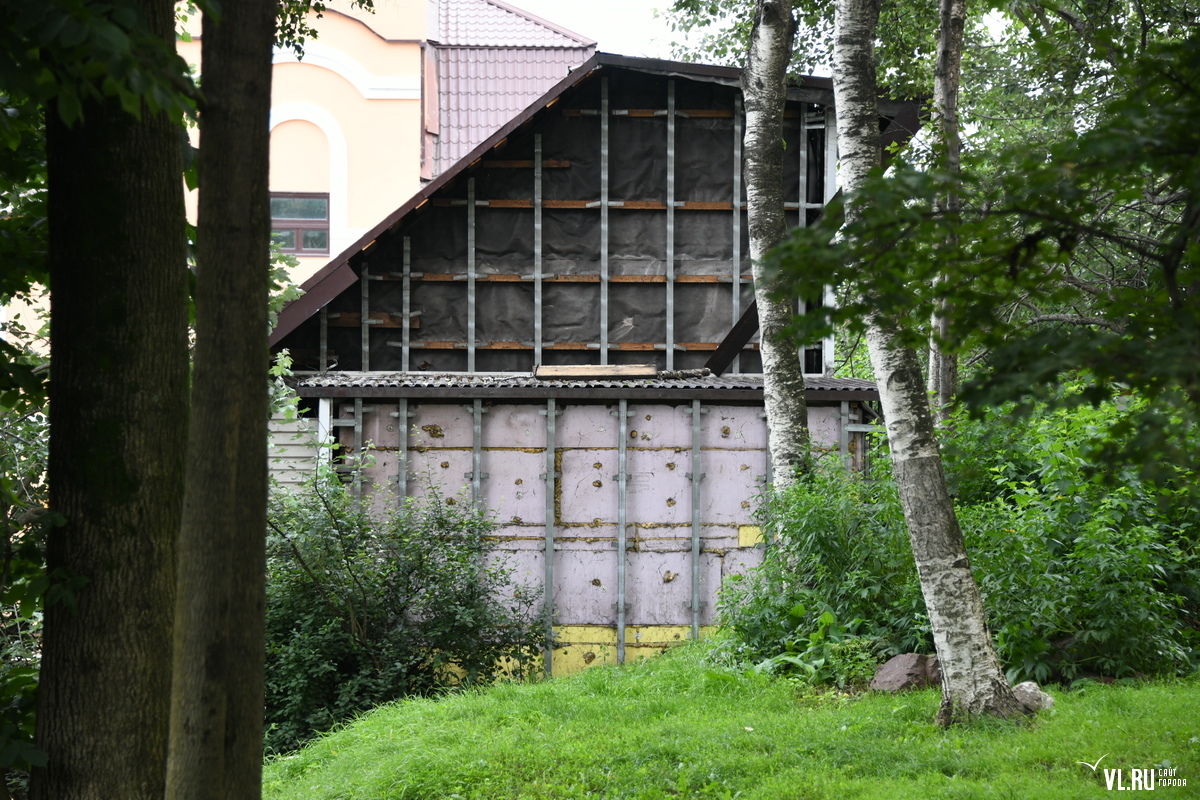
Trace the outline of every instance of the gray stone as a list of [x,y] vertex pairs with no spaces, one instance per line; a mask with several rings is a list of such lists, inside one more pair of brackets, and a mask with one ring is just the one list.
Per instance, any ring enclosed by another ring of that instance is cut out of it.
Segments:
[[1053,708],[1055,701],[1051,696],[1042,690],[1035,681],[1026,681],[1013,687],[1013,692],[1017,700],[1030,712]]
[[884,691],[901,691],[939,685],[941,681],[939,664],[936,656],[909,653],[895,656],[880,667],[870,685],[871,690]]

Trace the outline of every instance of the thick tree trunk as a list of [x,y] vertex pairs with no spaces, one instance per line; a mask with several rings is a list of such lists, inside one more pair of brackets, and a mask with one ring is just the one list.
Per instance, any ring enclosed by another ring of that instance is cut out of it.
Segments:
[[786,75],[796,28],[791,0],[758,0],[750,46],[742,78],[746,120],[744,150],[750,252],[761,336],[760,347],[764,377],[764,400],[768,425],[771,462],[775,488],[785,488],[799,471],[808,470],[810,450],[804,380],[796,343],[784,332],[794,313],[791,302],[770,297],[773,286],[763,269],[763,256],[786,236],[783,193],[783,114],[786,97]]
[[[938,152],[940,167],[950,174],[958,175],[961,170],[961,140],[959,128],[958,102],[966,8],[966,0],[940,0],[940,19],[934,77],[934,103],[938,132]],[[948,334],[943,304],[931,319],[931,337],[929,353],[928,387],[936,423],[944,423],[957,390],[958,380],[958,357],[956,353],[945,350],[942,345]],[[959,214],[961,202],[957,191],[952,189],[938,199],[938,212],[952,219]]]
[[[180,518],[187,409],[186,268],[180,127],[166,115],[144,110],[139,120],[113,101],[85,104],[85,120],[67,129],[51,107],[47,114],[52,332],[51,428],[49,476],[50,508],[66,521],[49,531],[47,556],[51,574],[67,597],[47,596],[36,744],[48,755],[48,766],[34,771],[30,796],[41,800],[162,798],[165,777],[176,540]],[[137,4],[151,31],[174,43],[173,1],[140,0]]]
[[[942,671],[943,701],[937,718],[943,725],[985,713],[1008,717],[1023,710],[1012,693],[995,652],[979,592],[971,572],[962,536],[946,487],[930,409],[916,353],[902,343],[893,322],[874,315],[868,321],[867,341],[880,393],[897,484]],[[843,190],[846,194],[846,220],[853,222],[869,199],[858,194],[869,171],[881,162],[873,48],[880,0],[836,0],[834,82]]]
[[267,313],[269,238],[268,159],[270,86],[275,4],[269,0],[241,0],[222,4],[219,15],[206,13],[203,23],[204,106],[201,113],[200,186],[194,377],[180,559],[167,798],[256,798],[261,794],[265,581],[267,370]]

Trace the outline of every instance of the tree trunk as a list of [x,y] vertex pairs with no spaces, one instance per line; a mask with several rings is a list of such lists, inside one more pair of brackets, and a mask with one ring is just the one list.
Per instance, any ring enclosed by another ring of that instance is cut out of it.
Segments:
[[[186,262],[180,126],[166,114],[143,110],[139,120],[114,99],[84,104],[84,121],[65,127],[52,106],[46,112],[49,195],[52,381],[49,390],[51,417],[49,480],[51,509],[65,521],[48,532],[47,557],[51,576],[66,595],[47,594],[36,744],[49,756],[46,768],[33,770],[31,796],[40,800],[82,798],[161,799],[165,777],[176,544],[180,518],[187,411]],[[140,0],[136,3],[150,30],[174,46],[174,3],[169,0]]]
[[261,797],[267,464],[267,305],[270,218],[268,192],[269,107],[275,4],[269,0],[239,0],[203,17],[204,106],[201,113],[200,180],[194,381],[181,539],[168,784],[168,798],[257,798]]
[[749,51],[742,77],[745,112],[744,150],[750,253],[761,336],[760,347],[764,378],[764,399],[769,435],[770,458],[775,487],[782,489],[793,481],[797,472],[809,470],[810,448],[804,378],[796,344],[784,331],[794,313],[791,302],[769,296],[774,287],[763,269],[763,257],[786,236],[783,191],[783,114],[786,97],[786,75],[796,28],[791,0],[758,0]]
[[[961,172],[961,139],[959,129],[958,102],[966,9],[966,0],[940,0],[940,19],[934,77],[934,105],[938,131],[937,151],[941,168],[955,177]],[[928,387],[936,423],[944,423],[957,390],[958,378],[958,358],[956,353],[947,351],[942,345],[948,334],[944,300],[931,320],[931,335],[929,355]],[[937,211],[950,220],[957,218],[961,204],[958,192],[952,188],[938,199]]]
[[[873,314],[868,321],[867,342],[881,397],[896,480],[941,667],[943,698],[937,721],[945,725],[985,713],[1008,717],[1024,710],[1013,695],[996,656],[978,588],[971,572],[962,536],[947,490],[931,414],[916,352],[901,342],[894,322]],[[869,171],[880,164],[880,144],[873,47],[880,0],[837,0],[833,68],[842,181],[848,223],[857,219],[868,199],[858,194]]]

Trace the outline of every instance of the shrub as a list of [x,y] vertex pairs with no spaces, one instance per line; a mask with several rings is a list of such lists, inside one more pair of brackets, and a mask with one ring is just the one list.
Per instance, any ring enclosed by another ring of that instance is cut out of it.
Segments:
[[744,576],[727,579],[718,601],[719,622],[733,634],[718,649],[721,658],[755,664],[822,682],[846,682],[846,677],[831,669],[826,645],[853,634],[867,637],[873,656],[927,646],[929,630],[894,484],[884,476],[875,482],[864,482],[837,465],[813,473],[763,504],[762,521],[768,543],[763,565]]
[[294,748],[309,736],[383,702],[407,696],[435,693],[456,686],[484,685],[503,675],[520,677],[532,668],[544,642],[544,628],[539,612],[540,590],[512,584],[510,569],[490,555],[488,539],[495,525],[465,502],[455,502],[430,487],[425,496],[377,519],[361,508],[336,477],[326,473],[301,492],[277,491],[270,501],[268,552],[266,747],[272,753]]
[[[1122,435],[1124,419],[1140,412],[1140,401],[1124,397],[1122,402],[1038,412],[1016,421],[1005,408],[993,410],[982,420],[957,419],[946,444],[948,481],[958,489],[957,513],[1001,656],[1012,680],[1070,680],[1082,675],[1174,674],[1194,669],[1197,660],[1195,619],[1200,618],[1200,557],[1197,553],[1196,471],[1188,465],[1174,464],[1171,478],[1149,484],[1136,467],[1114,467],[1107,476],[1093,467],[1095,441]],[[780,656],[776,665],[802,668],[803,642],[821,629],[821,619],[860,620],[856,632],[871,638],[880,653],[932,650],[929,626],[893,483],[885,468],[868,482],[834,469],[816,473],[765,504],[764,530],[772,531],[763,565],[743,579],[728,582],[719,602],[722,623],[733,633],[720,652],[750,664]]]

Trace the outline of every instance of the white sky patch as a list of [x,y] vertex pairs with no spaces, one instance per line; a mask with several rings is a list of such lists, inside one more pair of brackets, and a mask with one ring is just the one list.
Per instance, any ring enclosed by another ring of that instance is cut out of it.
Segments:
[[[521,9],[583,36],[597,40],[599,51],[626,55],[659,58],[670,58],[670,42],[681,37],[671,31],[666,20],[662,15],[671,4],[670,0],[504,0],[507,4]],[[655,16],[656,9],[661,16]]]

